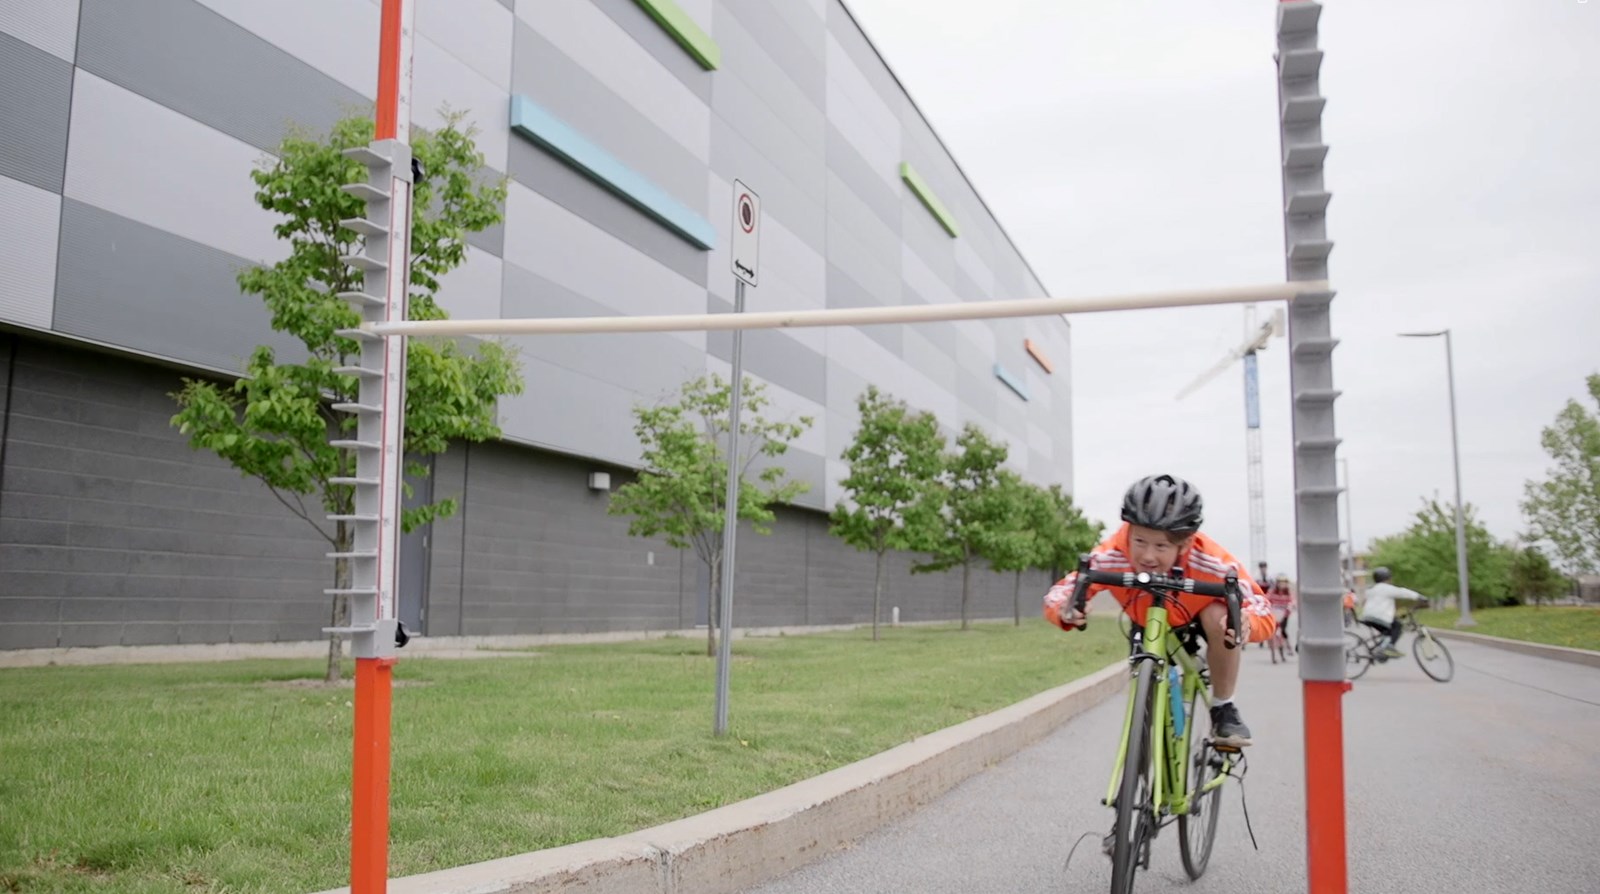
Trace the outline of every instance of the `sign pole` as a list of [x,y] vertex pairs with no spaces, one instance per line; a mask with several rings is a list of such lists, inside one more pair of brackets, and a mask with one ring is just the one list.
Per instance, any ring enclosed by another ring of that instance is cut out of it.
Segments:
[[[742,329],[733,332],[731,365],[731,391],[722,558],[720,579],[719,614],[720,625],[717,664],[714,735],[719,737],[726,734],[728,723],[728,700],[732,626],[731,622],[740,482],[739,457],[742,399]],[[734,311],[735,315],[744,313],[746,284],[756,285],[758,276],[760,206],[758,195],[736,179],[733,194],[733,225],[730,245],[732,270],[736,278]]]

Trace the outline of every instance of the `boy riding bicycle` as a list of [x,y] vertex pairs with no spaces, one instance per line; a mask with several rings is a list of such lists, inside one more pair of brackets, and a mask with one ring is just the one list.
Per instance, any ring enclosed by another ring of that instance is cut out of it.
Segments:
[[[1211,713],[1214,740],[1219,744],[1241,746],[1250,744],[1250,733],[1233,701],[1239,671],[1240,651],[1229,647],[1242,642],[1262,642],[1273,634],[1277,624],[1259,586],[1230,553],[1200,531],[1203,505],[1200,493],[1187,482],[1170,475],[1158,475],[1136,481],[1125,494],[1121,516],[1124,523],[1090,554],[1090,568],[1100,571],[1168,574],[1180,567],[1185,577],[1220,584],[1229,573],[1236,575],[1246,595],[1240,612],[1244,632],[1227,629],[1227,611],[1222,599],[1194,594],[1177,594],[1167,602],[1175,627],[1197,623],[1205,635],[1213,698]],[[1050,589],[1044,599],[1044,618],[1067,631],[1083,628],[1087,618],[1070,605],[1078,572],[1073,572]],[[1135,624],[1142,625],[1152,597],[1140,590],[1113,586],[1091,585],[1088,594],[1108,590]]]

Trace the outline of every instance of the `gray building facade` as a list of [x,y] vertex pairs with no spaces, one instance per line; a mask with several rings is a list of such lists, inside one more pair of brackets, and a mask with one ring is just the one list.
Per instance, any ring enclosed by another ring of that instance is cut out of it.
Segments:
[[[192,451],[169,422],[182,375],[234,376],[255,344],[297,348],[269,327],[260,299],[239,294],[236,271],[286,256],[248,176],[294,126],[319,132],[344,115],[369,113],[376,80],[379,3],[369,0],[0,0],[0,605],[0,648],[313,639],[327,622],[328,544],[272,494],[211,455]],[[732,308],[728,246],[735,177],[762,195],[761,285],[746,296],[751,311],[1039,298],[1047,293],[841,0],[417,0],[413,103],[416,127],[437,125],[443,105],[468,112],[488,168],[510,177],[504,223],[471,237],[468,263],[445,278],[439,302],[458,318],[706,313]],[[631,408],[667,398],[688,378],[730,368],[727,333],[513,337],[521,352],[526,392],[500,403],[501,442],[452,447],[418,494],[460,497],[460,514],[407,537],[401,616],[430,636],[688,628],[704,620],[705,576],[695,556],[628,534],[588,475],[610,471],[614,489],[640,461]],[[973,421],[1010,445],[1012,467],[1034,482],[1072,485],[1069,327],[1060,317],[1035,319],[753,332],[745,337],[745,372],[767,385],[775,414],[815,418],[782,463],[811,489],[782,511],[771,537],[742,536],[735,621],[742,626],[837,624],[870,620],[872,561],[828,534],[825,510],[841,498],[842,452],[855,433],[855,399],[869,382],[938,417],[950,433]],[[908,621],[948,618],[958,613],[960,574],[911,577],[898,555],[888,593]],[[976,615],[1010,614],[1012,578],[982,572]],[[1025,576],[1029,606],[1045,579]]]

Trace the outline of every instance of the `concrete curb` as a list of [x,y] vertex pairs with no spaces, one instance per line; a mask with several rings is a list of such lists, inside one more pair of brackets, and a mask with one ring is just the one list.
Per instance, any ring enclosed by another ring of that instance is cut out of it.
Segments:
[[[1127,681],[1126,662],[1120,660],[1102,670],[997,711],[920,738],[808,780],[699,815],[614,838],[598,839],[476,864],[391,880],[387,889],[394,894],[573,894],[730,894],[793,871],[922,806],[974,774],[1028,746],[1078,714],[1122,692]],[[348,894],[348,887],[324,894]]]
[[1596,651],[1524,641],[1454,630],[1429,627],[1435,635],[1447,639],[1457,639],[1500,649],[1565,662],[1600,667],[1600,651]]

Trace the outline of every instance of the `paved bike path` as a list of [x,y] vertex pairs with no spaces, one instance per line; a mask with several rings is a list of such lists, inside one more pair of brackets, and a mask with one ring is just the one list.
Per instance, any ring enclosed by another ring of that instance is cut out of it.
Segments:
[[[1408,894],[1420,890],[1593,894],[1600,872],[1600,670],[1451,641],[1458,670],[1452,683],[1427,680],[1410,657],[1371,669],[1345,698],[1350,891],[1362,894]],[[967,781],[926,808],[838,853],[747,894],[838,894],[1097,892],[1109,889],[1109,861],[1098,851],[1112,812],[1101,805],[1123,710],[1120,697],[1087,712],[1041,742]],[[1305,890],[1305,818],[1300,686],[1294,665],[1272,665],[1263,649],[1248,648],[1239,702],[1256,737],[1245,787],[1259,852],[1251,848],[1236,786],[1229,786],[1209,872],[1199,882],[1189,883],[1179,860],[1176,825],[1163,829],[1154,846],[1151,871],[1139,879],[1138,890],[1281,894]],[[1083,833],[1090,833],[1065,869],[1066,852]]]

